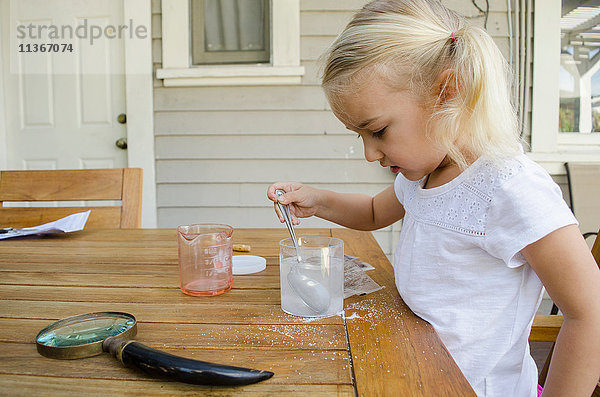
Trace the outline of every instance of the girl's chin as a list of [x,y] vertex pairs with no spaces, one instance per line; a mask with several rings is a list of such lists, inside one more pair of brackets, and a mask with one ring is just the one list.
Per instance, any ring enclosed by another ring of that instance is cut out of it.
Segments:
[[407,179],[411,181],[417,181],[422,179],[425,175],[421,174],[423,173],[418,171],[412,170],[402,169],[401,167],[397,166],[389,166],[390,171],[394,174],[401,174]]

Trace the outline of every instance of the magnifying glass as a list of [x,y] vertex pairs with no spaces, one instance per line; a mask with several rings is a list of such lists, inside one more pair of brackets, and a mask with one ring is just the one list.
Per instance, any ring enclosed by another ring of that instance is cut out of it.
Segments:
[[137,331],[136,320],[133,315],[121,312],[96,312],[69,317],[55,322],[42,329],[36,336],[37,351],[44,356],[57,359],[75,359],[94,356],[106,352],[110,353],[125,365],[136,367],[151,375],[187,383],[220,386],[235,386],[251,384],[273,377],[273,372],[223,365],[180,357],[152,348],[132,340]]

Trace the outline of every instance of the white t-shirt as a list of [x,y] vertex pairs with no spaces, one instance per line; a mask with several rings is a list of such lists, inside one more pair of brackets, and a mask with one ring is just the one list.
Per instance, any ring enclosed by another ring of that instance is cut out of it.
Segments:
[[457,177],[445,185],[429,189],[421,188],[425,180],[410,181],[400,174],[395,181],[395,191],[406,212],[395,254],[394,266],[397,289],[405,302],[416,314],[431,323],[478,396],[536,396],[537,368],[529,353],[528,338],[533,318],[541,300],[543,287],[539,279],[519,251],[560,227],[578,223],[562,198],[560,189],[543,169],[523,154],[496,165],[481,157]]

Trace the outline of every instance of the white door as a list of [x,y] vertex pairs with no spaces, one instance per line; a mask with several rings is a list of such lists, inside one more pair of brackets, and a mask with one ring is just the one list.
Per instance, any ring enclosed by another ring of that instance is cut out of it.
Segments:
[[[117,147],[115,141],[126,136],[126,125],[119,122],[119,116],[125,112],[124,43],[117,36],[119,27],[123,25],[123,0],[0,0],[2,73],[4,92],[4,105],[7,169],[51,169],[114,168],[127,166],[127,151]],[[41,44],[53,44],[51,51],[41,52]],[[96,37],[100,28],[103,37]]]

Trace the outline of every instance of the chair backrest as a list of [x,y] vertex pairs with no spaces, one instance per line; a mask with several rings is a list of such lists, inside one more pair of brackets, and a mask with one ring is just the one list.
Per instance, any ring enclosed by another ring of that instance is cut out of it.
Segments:
[[580,224],[580,229],[583,234],[597,231],[600,225],[600,162],[590,162],[584,163],[570,162],[565,164],[568,179],[571,208]]
[[[59,219],[70,214],[92,209],[85,228],[139,228],[141,223],[142,170],[138,168],[122,168],[116,169],[55,170],[0,171],[0,227],[13,227],[18,228],[38,225]],[[121,201],[120,205],[116,206],[54,206],[41,207],[36,205],[29,207],[3,206],[3,202],[97,201],[98,200]]]

